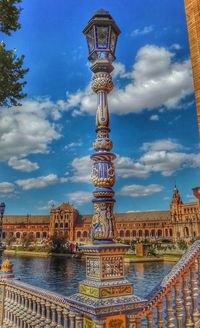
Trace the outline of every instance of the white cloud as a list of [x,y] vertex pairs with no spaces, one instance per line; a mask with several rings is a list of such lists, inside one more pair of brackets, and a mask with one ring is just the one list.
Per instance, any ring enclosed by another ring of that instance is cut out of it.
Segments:
[[49,146],[53,140],[59,139],[61,135],[60,136],[59,127],[51,120],[57,120],[60,116],[60,111],[63,110],[63,103],[55,103],[46,98],[47,99],[26,100],[22,102],[22,106],[10,108],[9,110],[0,110],[0,161],[6,161],[13,157],[19,158],[27,156],[28,154],[39,153],[47,153],[49,150]]
[[139,185],[134,184],[130,185],[127,185],[121,188],[118,192],[118,194],[123,196],[138,197],[148,196],[162,191],[163,189],[163,187],[157,184],[143,185]]
[[[116,75],[123,77],[129,77],[129,81],[124,88],[115,88],[109,97],[109,103],[110,111],[116,114],[121,115],[131,113],[139,113],[147,109],[149,110],[156,109],[160,110],[162,106],[166,109],[176,108],[185,97],[193,92],[193,85],[191,64],[189,59],[181,62],[174,61],[174,53],[162,47],[158,47],[154,45],[146,45],[139,50],[136,56],[136,60],[130,72],[126,72],[123,64],[119,63],[116,64],[117,70]],[[96,107],[96,95],[91,91],[89,85],[84,91],[79,90],[73,94],[67,94],[68,97],[66,107],[72,110],[73,115],[94,114]]]
[[184,147],[175,141],[176,140],[170,139],[158,139],[160,140],[155,140],[157,141],[143,143],[141,149],[145,151],[165,151],[178,150],[183,148]]
[[36,162],[32,162],[27,159],[19,159],[15,157],[11,157],[8,162],[8,165],[14,169],[26,172],[31,172],[38,169],[39,167],[37,163]]
[[91,175],[92,165],[92,161],[90,158],[90,156],[83,156],[85,157],[76,158],[73,160],[71,164],[72,168],[72,177],[71,175],[70,181],[75,182],[91,182]]
[[58,203],[57,202],[53,200],[50,200],[47,202],[48,203],[42,206],[38,206],[38,209],[41,210],[50,210],[58,205]]
[[5,194],[14,192],[15,188],[15,185],[13,183],[5,182],[0,182],[0,192],[1,194]]
[[144,167],[146,166],[141,163],[135,161],[129,157],[121,156],[117,156],[117,158],[115,162],[116,171],[116,175],[123,178],[132,177],[139,177],[143,178],[148,176],[149,173],[148,168]]
[[[162,139],[152,142],[147,142],[142,145],[141,150],[143,153],[139,158],[133,159],[129,157],[117,155],[117,159],[114,161],[117,176],[123,178],[135,177],[140,178],[145,178],[154,172],[159,173],[164,176],[170,176],[177,171],[186,168],[195,168],[200,167],[200,154],[198,153],[189,152],[187,148],[184,147],[173,139]],[[82,182],[91,183],[91,176],[92,162],[89,156],[85,156],[83,157],[76,158],[71,162],[72,170],[72,176],[68,179],[72,182]]]
[[180,44],[176,43],[172,44],[170,47],[170,49],[175,50],[180,50],[182,48]]
[[41,176],[39,177],[20,180],[15,180],[16,184],[24,190],[35,189],[44,188],[50,185],[53,185],[58,183],[62,183],[68,181],[68,179],[63,177],[63,178],[58,177],[56,174],[50,174],[46,176]]
[[79,204],[79,206],[85,203],[91,202],[92,198],[92,194],[91,192],[83,191],[77,191],[75,192],[67,193],[67,198],[69,202],[74,204],[78,206]]
[[71,150],[76,149],[74,148],[81,147],[83,145],[82,142],[72,142],[64,146],[64,150],[69,150],[67,151]]
[[159,117],[156,113],[155,115],[151,115],[150,118],[151,121],[159,121]]
[[141,29],[136,29],[132,31],[130,35],[132,36],[130,37],[135,37],[145,35],[150,33],[154,30],[154,26],[152,25],[148,25],[150,26],[146,26]]

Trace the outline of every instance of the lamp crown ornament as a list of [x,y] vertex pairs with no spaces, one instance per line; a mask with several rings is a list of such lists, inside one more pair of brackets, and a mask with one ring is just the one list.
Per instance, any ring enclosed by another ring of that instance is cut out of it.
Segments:
[[91,229],[91,236],[94,242],[95,243],[112,242],[115,237],[115,221],[113,212],[114,202],[114,192],[112,188],[115,182],[115,171],[113,161],[116,157],[111,151],[113,145],[109,135],[110,130],[109,126],[110,124],[108,104],[108,93],[112,91],[113,87],[113,82],[110,74],[114,68],[113,67],[112,63],[115,59],[115,52],[118,35],[120,34],[120,30],[113,19],[109,12],[99,8],[94,14],[83,31],[86,36],[88,46],[89,54],[88,58],[91,63],[90,69],[94,73],[91,86],[93,91],[97,94],[96,125],[96,138],[93,144],[93,148],[96,152],[90,157],[93,161],[92,174],[92,181],[96,189],[94,190],[93,195],[94,212]]

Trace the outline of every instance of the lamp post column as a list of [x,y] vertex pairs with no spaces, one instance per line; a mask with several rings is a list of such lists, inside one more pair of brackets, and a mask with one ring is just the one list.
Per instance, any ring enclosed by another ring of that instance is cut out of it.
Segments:
[[3,240],[3,218],[5,210],[6,205],[4,204],[6,203],[2,202],[0,204],[0,256],[2,255],[3,251],[2,238]]

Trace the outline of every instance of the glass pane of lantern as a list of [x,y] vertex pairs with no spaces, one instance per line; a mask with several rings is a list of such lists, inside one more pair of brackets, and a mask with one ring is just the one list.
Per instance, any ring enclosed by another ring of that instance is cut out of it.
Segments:
[[94,38],[94,29],[92,28],[88,31],[87,35],[87,39],[89,51],[90,52],[94,50],[94,41],[95,43]]
[[110,47],[111,50],[114,54],[116,42],[116,34],[112,29],[111,34],[111,36]]
[[109,27],[99,26],[97,26],[96,29],[97,46],[98,49],[104,49],[108,48],[108,41],[109,31]]

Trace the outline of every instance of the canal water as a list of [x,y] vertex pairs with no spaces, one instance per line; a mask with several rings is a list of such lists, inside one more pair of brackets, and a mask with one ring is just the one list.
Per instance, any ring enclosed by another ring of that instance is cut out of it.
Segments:
[[[39,287],[43,288],[68,296],[78,291],[78,283],[85,278],[85,260],[71,259],[63,257],[34,258],[30,257],[8,257],[14,263],[14,273],[16,277],[23,281]],[[134,263],[126,264],[126,275],[129,280],[134,283],[134,293],[139,296],[143,297],[152,290],[155,286],[169,271],[173,267],[174,263],[154,263]]]

